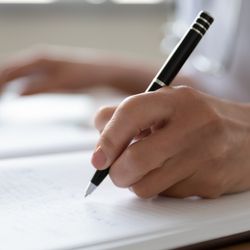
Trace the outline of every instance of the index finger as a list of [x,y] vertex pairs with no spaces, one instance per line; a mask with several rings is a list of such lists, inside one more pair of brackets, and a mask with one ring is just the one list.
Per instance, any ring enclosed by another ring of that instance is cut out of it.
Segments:
[[22,77],[27,76],[36,71],[43,68],[48,66],[49,62],[49,60],[44,58],[34,58],[36,59],[28,60],[24,60],[20,62],[17,62],[7,66],[0,70],[0,85],[2,85],[8,82],[16,79]]
[[130,97],[124,100],[117,108],[112,117],[104,129],[97,144],[97,148],[92,157],[92,164],[98,169],[104,169],[111,165],[128,146],[136,135],[155,124],[163,121],[166,122],[169,118],[174,110],[171,104],[171,97],[167,93],[172,91],[170,89],[167,91],[159,91],[141,94]]

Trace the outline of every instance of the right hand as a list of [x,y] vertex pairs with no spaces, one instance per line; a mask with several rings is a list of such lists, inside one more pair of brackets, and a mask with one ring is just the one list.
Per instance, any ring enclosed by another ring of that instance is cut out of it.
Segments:
[[0,89],[7,85],[8,82],[18,79],[22,77],[27,77],[27,81],[20,94],[23,95],[29,95],[47,92],[73,92],[93,86],[96,86],[100,81],[100,77],[104,78],[105,68],[102,64],[94,60],[77,60],[73,56],[69,57],[62,55],[49,52],[42,53],[36,52],[31,55],[25,55],[0,68]]
[[[127,98],[117,107],[111,107],[100,110],[95,119],[95,124],[101,134],[92,158],[92,163],[97,169],[102,170],[110,166],[109,175],[114,184],[120,187],[130,187],[139,197],[148,198],[160,194],[165,196],[180,197],[200,196],[206,198],[215,198],[225,194],[235,193],[250,190],[250,184],[249,180],[250,170],[249,140],[250,136],[249,128],[250,121],[249,116],[250,108],[249,104],[226,101],[185,86],[164,87],[154,92],[144,93]],[[134,142],[134,138],[138,136],[142,137]],[[147,130],[147,135],[143,134]]]

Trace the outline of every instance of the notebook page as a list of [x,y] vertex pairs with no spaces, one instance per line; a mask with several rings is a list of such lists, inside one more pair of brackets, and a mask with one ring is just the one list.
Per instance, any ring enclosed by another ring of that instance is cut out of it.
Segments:
[[71,153],[73,154],[38,157],[16,160],[0,161],[0,227],[1,247],[6,250],[11,249],[102,249],[126,249],[130,246],[137,247],[133,249],[161,249],[175,247],[250,229],[249,217],[250,193],[245,193],[233,196],[228,196],[215,200],[188,199],[184,200],[161,198],[146,200],[137,199],[129,190],[115,188],[108,179],[103,184],[94,194],[86,199],[82,199],[84,188],[94,171],[89,164],[90,153]]

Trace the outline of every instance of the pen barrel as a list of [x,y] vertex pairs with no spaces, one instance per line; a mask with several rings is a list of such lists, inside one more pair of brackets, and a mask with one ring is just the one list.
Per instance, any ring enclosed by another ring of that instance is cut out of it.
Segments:
[[163,87],[163,86],[159,84],[154,80],[153,80],[146,90],[145,92],[152,92],[157,90]]
[[162,67],[145,92],[154,91],[162,87],[170,85],[170,84],[179,72],[182,67],[199,42],[203,36],[209,28],[213,21],[213,18],[206,12],[200,12],[195,21],[187,32],[176,46],[172,53],[170,54]]
[[201,39],[203,37],[197,33],[193,30],[191,29],[184,37],[181,41],[176,47],[172,54],[169,56],[164,65],[164,67],[162,71],[157,75],[157,79],[164,83],[168,86],[173,80],[176,76],[182,67],[183,65],[187,60],[187,59],[193,51]]
[[95,184],[97,186],[105,179],[109,172],[109,168],[106,169],[102,170],[100,170],[96,171],[92,179],[91,178],[91,183]]
[[202,36],[191,29],[177,45],[174,50],[169,56],[161,69],[151,83],[147,89],[146,92],[154,91],[161,88],[162,87],[170,85],[170,84],[176,76],[185,62],[201,39],[203,37]]

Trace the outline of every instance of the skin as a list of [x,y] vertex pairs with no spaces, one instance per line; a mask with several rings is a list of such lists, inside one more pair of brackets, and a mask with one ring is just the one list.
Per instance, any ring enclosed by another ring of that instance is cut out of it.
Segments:
[[[154,92],[134,95],[126,99],[117,107],[107,107],[100,110],[96,116],[95,123],[101,135],[92,158],[93,165],[98,169],[103,169],[111,165],[110,176],[115,185],[122,187],[130,187],[139,197],[148,198],[159,194],[167,196],[180,197],[186,197],[196,195],[207,198],[215,198],[223,194],[239,192],[250,189],[249,143],[250,133],[250,108],[249,104],[236,103],[216,98],[189,87],[178,86],[176,87],[166,87]],[[47,92],[73,92],[103,85],[108,85],[131,94],[143,92],[156,73],[156,69],[140,62],[136,62],[92,51],[83,51],[75,53],[67,53],[63,50],[55,50],[40,49],[32,53],[27,53],[4,64],[0,69],[0,88],[4,88],[10,80],[15,80],[21,77],[29,77],[29,83],[23,87],[22,95],[28,95]],[[184,82],[188,85],[201,86],[185,76],[177,76],[176,83]]]
[[[117,107],[112,107],[100,110],[95,119],[97,128],[101,132],[100,139],[92,158],[93,165],[98,169],[103,169],[111,165],[110,176],[114,184],[120,187],[130,187],[139,197],[149,198],[159,194],[167,196],[180,197],[198,196],[206,198],[215,198],[225,194],[240,192],[250,188],[250,164],[249,146],[250,124],[250,106],[218,99],[188,87],[181,86],[172,88],[166,87],[155,92],[139,94],[126,99]],[[129,143],[136,137],[135,143]]]
[[21,95],[30,95],[51,92],[76,92],[94,87],[105,86],[110,86],[130,94],[138,93],[143,91],[147,83],[152,79],[156,72],[156,67],[151,67],[142,63],[129,60],[113,55],[109,55],[102,52],[97,52],[93,50],[69,51],[65,52],[67,49],[46,47],[41,49],[32,49],[24,53],[20,56],[7,62],[0,67],[0,88],[4,88],[10,81],[26,76],[28,81],[23,88]]

